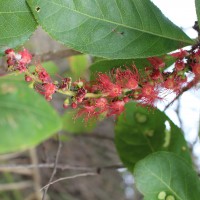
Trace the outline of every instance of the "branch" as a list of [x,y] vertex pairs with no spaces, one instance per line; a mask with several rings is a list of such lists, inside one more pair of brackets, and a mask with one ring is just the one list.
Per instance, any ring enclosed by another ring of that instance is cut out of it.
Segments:
[[36,54],[32,56],[34,56],[36,61],[45,62],[50,60],[54,60],[63,58],[72,56],[81,54],[80,52],[70,49],[64,49],[66,50],[61,50],[54,52],[49,52],[42,54]]
[[58,147],[55,160],[53,171],[51,176],[47,185],[44,189],[44,191],[43,195],[42,200],[45,200],[46,195],[49,187],[51,184],[52,180],[53,180],[55,175],[57,171],[57,166],[61,150],[62,146],[62,143],[60,139],[59,134],[57,134],[58,140]]
[[107,135],[102,135],[94,133],[93,134],[89,134],[85,133],[87,134],[77,135],[73,135],[73,137],[83,137],[94,138],[98,139],[107,140],[114,142],[114,138],[113,137],[105,136]]
[[[56,167],[57,169],[64,170],[69,170],[82,171],[97,170],[101,169],[99,170],[117,169],[126,168],[121,164],[116,164],[105,166],[95,166],[93,167],[75,166],[63,164],[57,164]],[[16,169],[26,169],[41,168],[45,169],[50,168],[54,168],[55,164],[56,163],[42,163],[35,165],[31,164],[19,165],[0,165],[0,171]]]
[[31,181],[23,181],[21,182],[12,183],[6,184],[0,184],[0,191],[4,191],[15,190],[19,190],[24,189],[29,187],[33,187],[33,182]]
[[183,87],[180,93],[166,106],[164,110],[165,111],[179,98],[182,94],[190,89],[196,85],[196,80],[194,80],[190,82],[187,86]]
[[49,188],[49,186],[58,182],[65,180],[74,179],[79,177],[83,177],[92,176],[98,175],[98,173],[94,172],[86,172],[88,173],[83,173],[71,176],[65,177],[60,178],[54,181],[49,183],[40,189],[41,192],[43,189],[47,190],[45,189]]

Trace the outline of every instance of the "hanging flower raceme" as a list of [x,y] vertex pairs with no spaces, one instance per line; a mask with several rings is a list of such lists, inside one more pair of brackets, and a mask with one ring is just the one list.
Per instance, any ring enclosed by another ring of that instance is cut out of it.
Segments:
[[[35,90],[44,96],[49,102],[55,93],[60,93],[66,96],[63,105],[64,108],[70,108],[77,109],[77,113],[75,118],[83,116],[86,122],[87,121],[92,118],[98,119],[102,116],[120,115],[124,110],[125,104],[131,100],[136,102],[141,105],[148,107],[154,107],[158,101],[165,99],[166,94],[174,93],[177,95],[181,93],[183,87],[191,87],[200,80],[200,50],[198,46],[197,49],[188,52],[184,50],[179,50],[181,51],[172,54],[172,56],[175,60],[175,68],[170,72],[165,72],[166,65],[163,59],[156,57],[147,58],[150,64],[146,66],[144,71],[140,74],[137,68],[134,64],[129,67],[125,66],[119,68],[115,68],[107,73],[100,72],[96,74],[96,78],[94,81],[78,80],[73,82],[70,77],[61,77],[61,81],[54,81],[46,70],[41,64],[37,64],[34,71],[30,71],[28,67],[32,59],[32,55],[25,49],[17,53],[12,48],[5,51],[8,67],[10,71],[18,71],[25,74],[25,80],[34,86]],[[188,83],[187,76],[188,73],[194,73],[194,80]]]

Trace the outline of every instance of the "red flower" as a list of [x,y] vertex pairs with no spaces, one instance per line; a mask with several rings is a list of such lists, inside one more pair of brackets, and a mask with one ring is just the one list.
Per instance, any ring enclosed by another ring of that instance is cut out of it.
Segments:
[[87,92],[88,91],[83,88],[82,88],[78,89],[78,90],[76,94],[76,97],[75,97],[78,103],[81,103],[85,97],[85,96]]
[[32,56],[27,49],[25,49],[22,51],[18,53],[22,56],[21,57],[20,62],[24,64],[29,64],[31,62],[32,58]]
[[182,71],[185,67],[185,63],[182,61],[179,60],[175,62],[175,69],[178,71]]
[[182,60],[184,57],[189,55],[187,51],[182,49],[181,48],[179,52],[172,53],[171,56]]
[[35,70],[38,75],[38,77],[43,83],[47,83],[51,82],[51,80],[50,76],[47,72],[42,66],[38,65],[37,67],[36,65],[36,70]]
[[138,87],[138,83],[139,77],[137,68],[133,65],[132,68],[133,66],[132,70],[129,69],[123,70],[120,68],[118,68],[115,72],[116,84],[122,87],[122,88],[134,90],[135,89]]
[[192,71],[195,75],[196,77],[200,78],[200,64],[198,63],[193,66],[192,67]]
[[109,106],[109,111],[107,115],[108,116],[116,115],[120,115],[124,110],[125,102],[120,100],[116,100],[118,101],[111,102]]
[[93,90],[98,90],[102,93],[106,93],[109,97],[118,97],[122,92],[122,90],[120,86],[115,84],[111,82],[110,77],[107,75],[102,73],[98,73],[98,76],[97,81],[93,88]]
[[151,57],[146,59],[148,59],[148,60],[155,69],[157,69],[165,67],[165,64],[161,58],[155,57]]
[[52,83],[45,83],[44,85],[43,83],[43,88],[44,92],[43,93],[46,99],[49,101],[52,99],[52,95],[54,94],[56,90],[56,86]]
[[97,109],[97,113],[100,114],[107,111],[108,107],[108,102],[106,98],[97,98],[99,99],[94,99],[94,104]]

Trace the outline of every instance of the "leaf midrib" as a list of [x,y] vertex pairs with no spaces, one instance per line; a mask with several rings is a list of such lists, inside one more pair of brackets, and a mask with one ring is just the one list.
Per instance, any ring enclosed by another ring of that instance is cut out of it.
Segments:
[[61,8],[65,8],[73,12],[75,12],[81,15],[83,15],[89,18],[90,18],[101,21],[117,25],[117,26],[121,26],[127,28],[127,29],[131,29],[139,32],[146,33],[151,35],[156,36],[167,39],[177,41],[184,42],[188,42],[189,44],[193,44],[188,40],[179,40],[179,38],[172,38],[162,35],[155,33],[150,32],[145,30],[132,27],[127,25],[112,21],[105,19],[103,19],[89,15],[85,13],[79,11],[75,9],[72,9],[66,6],[64,6],[60,4],[53,2],[46,1],[49,3],[54,4],[61,7]]
[[173,195],[176,195],[179,200],[185,200],[183,199],[169,186],[168,185],[168,184],[164,182],[161,178],[154,173],[153,174],[153,170],[152,172],[145,164],[144,166],[150,173],[150,174],[156,178],[162,183],[173,193],[175,194]]

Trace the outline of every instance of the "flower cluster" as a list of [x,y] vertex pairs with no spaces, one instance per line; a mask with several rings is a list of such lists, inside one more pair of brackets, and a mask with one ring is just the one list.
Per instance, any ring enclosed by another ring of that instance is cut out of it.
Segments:
[[162,100],[168,94],[173,92],[178,96],[182,91],[183,87],[187,87],[192,84],[187,79],[187,74],[190,73],[194,74],[193,83],[197,83],[200,79],[200,50],[198,47],[195,49],[190,51],[180,50],[179,52],[171,54],[171,58],[174,59],[175,63],[174,69],[170,72],[165,72],[166,65],[164,58],[154,57],[147,58],[149,64],[145,68],[143,72],[139,73],[137,68],[134,64],[130,67],[123,66],[119,68],[115,68],[108,73],[97,73],[96,80],[89,82],[85,80],[72,81],[70,77],[63,77],[60,82],[52,80],[51,76],[48,73],[42,66],[40,63],[36,65],[34,72],[30,71],[28,66],[32,59],[32,55],[25,49],[17,53],[12,48],[5,51],[8,67],[10,71],[17,71],[25,73],[25,80],[32,83],[37,92],[45,96],[48,101],[52,100],[52,95],[57,92],[66,96],[63,106],[66,108],[71,107],[74,109],[78,109],[76,117],[83,116],[86,122],[91,118],[98,118],[102,116],[107,116],[118,115],[124,111],[125,104],[131,100],[133,100],[144,106],[150,107],[148,106],[154,107],[157,101]]

